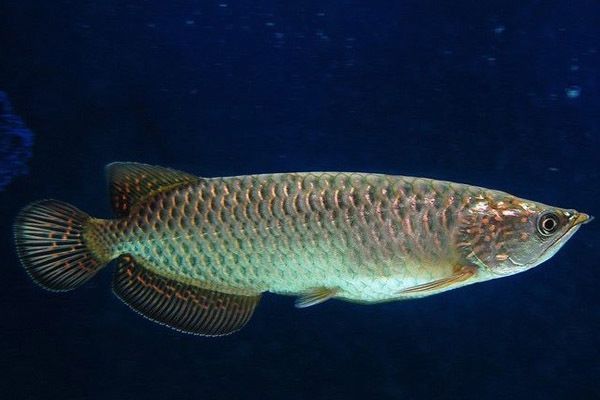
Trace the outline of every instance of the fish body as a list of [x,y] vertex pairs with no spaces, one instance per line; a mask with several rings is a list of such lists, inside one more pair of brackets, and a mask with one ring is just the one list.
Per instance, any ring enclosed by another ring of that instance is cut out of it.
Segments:
[[[109,246],[111,259],[127,253],[171,277],[203,282],[240,293],[268,292],[297,295],[316,287],[337,288],[336,297],[363,302],[376,302],[401,298],[403,289],[448,276],[465,255],[459,246],[461,240],[460,221],[474,201],[491,193],[475,187],[431,180],[368,174],[326,173],[277,174],[206,179],[154,195],[137,205],[126,218],[97,221],[98,233]],[[476,279],[487,279],[490,275],[482,273]]]
[[[119,163],[108,166],[112,205],[119,218],[106,220],[91,218],[64,203],[43,203],[27,207],[16,220],[15,231],[18,251],[26,268],[35,281],[50,289],[65,290],[82,284],[111,259],[119,259],[114,290],[129,306],[151,319],[188,332],[211,335],[230,333],[246,324],[262,292],[300,296],[297,305],[303,307],[334,298],[365,304],[426,296],[474,283],[522,272],[550,258],[589,217],[574,210],[561,209],[522,199],[497,190],[431,179],[360,173],[287,173],[215,178],[202,178],[172,170],[133,163]],[[46,234],[60,218],[78,222],[81,227],[61,227],[61,241]],[[50,249],[79,240],[83,247],[56,255]],[[65,274],[64,260],[82,263],[80,267],[70,265]],[[68,236],[80,229],[79,237]],[[73,255],[77,251],[90,254]]]

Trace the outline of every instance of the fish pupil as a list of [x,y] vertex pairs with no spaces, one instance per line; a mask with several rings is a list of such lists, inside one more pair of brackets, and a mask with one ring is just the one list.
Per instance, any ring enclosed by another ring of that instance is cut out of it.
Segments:
[[558,218],[553,214],[549,213],[544,215],[540,218],[539,229],[540,233],[544,235],[549,235],[553,233],[557,230],[558,226]]
[[556,225],[556,223],[553,219],[549,218],[544,221],[544,228],[549,231],[553,230]]

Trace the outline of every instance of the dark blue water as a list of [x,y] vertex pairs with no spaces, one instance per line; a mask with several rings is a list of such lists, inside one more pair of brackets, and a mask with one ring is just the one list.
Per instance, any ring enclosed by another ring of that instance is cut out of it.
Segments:
[[457,399],[600,399],[599,222],[586,225],[552,260],[529,272],[411,302],[364,306],[332,301],[302,311],[294,308],[292,298],[266,295],[249,325],[237,335],[216,339],[191,337],[160,327],[132,313],[112,295],[110,267],[78,291],[55,295],[34,286],[17,262],[12,243],[11,222],[19,208],[40,197],[66,200],[97,216],[110,216],[103,165],[118,160],[159,164],[207,176],[217,176],[279,171],[324,170],[369,171],[440,178],[505,190],[520,196],[599,215],[600,85],[600,4],[595,1],[432,2],[424,1],[47,1],[5,0],[0,3],[0,89],[12,99],[12,109],[36,136],[31,156],[8,151],[25,143],[12,139],[1,151],[1,173],[13,180],[0,194],[2,265],[0,279],[1,398],[6,399]]

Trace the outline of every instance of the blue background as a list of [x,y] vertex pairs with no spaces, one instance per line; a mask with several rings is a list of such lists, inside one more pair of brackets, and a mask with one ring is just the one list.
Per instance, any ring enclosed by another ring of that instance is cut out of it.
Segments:
[[446,179],[509,191],[519,196],[599,215],[600,85],[600,4],[595,1],[302,1],[83,1],[4,0],[0,4],[0,89],[9,94],[15,110],[37,136],[27,176],[18,178],[0,194],[1,248],[4,258],[0,272],[1,394],[5,399],[238,399],[339,399],[362,398],[385,399],[583,399],[600,398],[599,222],[586,225],[554,258],[530,272],[411,302],[364,306],[332,301],[304,310],[293,309],[293,298],[266,295],[249,325],[237,335],[216,339],[186,336],[153,324],[129,311],[110,293],[111,267],[77,291],[57,295],[35,288],[15,259],[10,226],[18,209],[33,200],[52,197],[68,201],[96,216],[110,217],[102,166],[116,160],[156,163],[210,177],[280,171],[328,170],[371,171]]

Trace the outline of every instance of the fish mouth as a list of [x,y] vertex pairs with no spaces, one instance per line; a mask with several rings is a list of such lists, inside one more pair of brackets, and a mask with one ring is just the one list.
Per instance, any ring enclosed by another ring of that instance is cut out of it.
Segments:
[[574,232],[574,231],[578,230],[579,226],[587,223],[593,221],[594,217],[584,213],[576,212],[570,217],[570,225],[567,231],[562,235],[555,240],[549,247],[553,247],[555,243],[561,240],[565,237],[570,237]]
[[573,218],[571,229],[576,226],[584,224],[591,222],[594,218],[594,217],[584,213],[577,213]]

